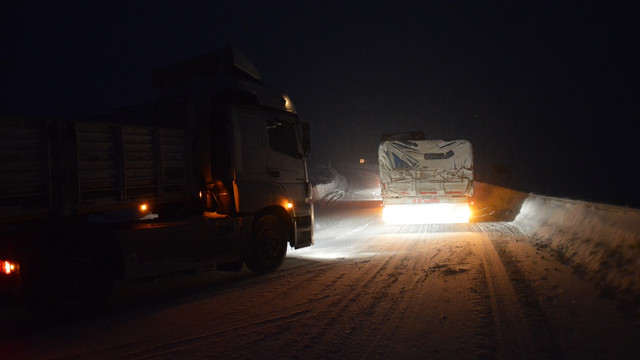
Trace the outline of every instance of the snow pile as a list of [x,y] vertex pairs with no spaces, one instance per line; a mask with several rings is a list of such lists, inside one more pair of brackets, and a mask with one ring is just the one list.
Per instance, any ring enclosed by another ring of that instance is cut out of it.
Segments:
[[599,286],[604,294],[614,297],[623,308],[640,304],[640,209],[606,205],[551,197],[525,193],[476,181],[474,185],[474,199],[480,212],[488,213],[487,217],[481,214],[475,221],[505,221],[510,222],[526,235],[531,243],[536,247],[549,249],[564,262],[569,264],[579,273]]
[[323,182],[318,184],[313,184],[312,191],[312,198],[315,203],[321,205],[328,202],[334,201],[342,197],[347,188],[347,180],[334,169],[329,169],[329,175],[327,179],[322,179]]
[[640,301],[640,210],[529,194],[524,201],[520,210],[513,223],[526,235],[535,246],[550,248],[579,272],[602,287],[604,293],[614,296],[621,305],[630,305]]

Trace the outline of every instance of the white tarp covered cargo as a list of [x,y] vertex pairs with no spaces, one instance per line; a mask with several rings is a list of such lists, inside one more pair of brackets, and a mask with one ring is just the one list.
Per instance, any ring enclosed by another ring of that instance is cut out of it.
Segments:
[[466,140],[390,140],[381,142],[378,153],[382,197],[385,203],[408,203],[404,201],[393,201],[392,198],[399,198],[411,199],[413,203],[446,201],[446,198],[461,197],[465,198],[471,196],[473,191],[473,160],[471,143]]

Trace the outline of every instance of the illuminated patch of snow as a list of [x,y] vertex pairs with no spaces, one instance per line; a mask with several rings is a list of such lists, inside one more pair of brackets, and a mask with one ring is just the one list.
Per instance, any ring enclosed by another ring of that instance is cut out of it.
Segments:
[[[475,196],[494,211],[505,217],[522,232],[528,236],[530,242],[537,247],[550,249],[559,257],[588,279],[598,284],[605,290],[620,300],[633,302],[640,300],[640,231],[640,209],[607,205],[524,193],[484,183],[476,182],[476,191]],[[314,188],[314,194],[320,196],[337,191],[347,192],[349,185],[343,176],[336,172],[333,182]]]

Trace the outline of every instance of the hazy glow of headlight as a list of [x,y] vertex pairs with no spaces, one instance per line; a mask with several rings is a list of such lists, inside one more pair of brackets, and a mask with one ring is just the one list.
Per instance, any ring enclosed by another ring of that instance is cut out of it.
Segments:
[[332,247],[326,248],[316,249],[312,246],[307,248],[300,249],[293,251],[288,251],[287,257],[294,258],[302,258],[320,260],[337,260],[344,259],[369,258],[379,254],[375,252],[360,252],[356,249],[349,248],[341,249],[337,249]]
[[443,203],[439,204],[424,204],[388,205],[383,208],[383,221],[388,224],[433,224],[456,223],[468,223],[471,213],[470,209],[467,203]]
[[18,263],[12,261],[4,260],[0,260],[1,270],[1,272],[5,274],[6,275],[10,275],[14,273],[17,273],[19,268]]

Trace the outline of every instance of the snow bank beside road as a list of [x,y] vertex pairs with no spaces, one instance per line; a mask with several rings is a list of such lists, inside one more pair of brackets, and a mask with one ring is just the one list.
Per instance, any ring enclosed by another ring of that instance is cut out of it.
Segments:
[[621,305],[629,306],[640,301],[640,210],[529,194],[524,201],[520,210],[513,223],[524,233],[527,234],[533,244],[540,247],[549,247],[581,273],[602,287],[604,292],[614,296]]
[[313,184],[312,191],[312,198],[315,204],[322,204],[338,200],[343,196],[347,188],[347,180],[334,169],[329,169],[327,178],[322,179],[323,182],[318,184]]
[[484,218],[480,217],[478,221],[510,221],[526,235],[534,246],[551,249],[560,259],[569,264],[577,271],[600,286],[603,292],[614,297],[622,307],[637,306],[640,302],[640,233],[640,210],[636,209],[557,198],[525,193],[484,183],[476,182],[474,186],[474,199],[480,207],[489,211],[491,215]]

